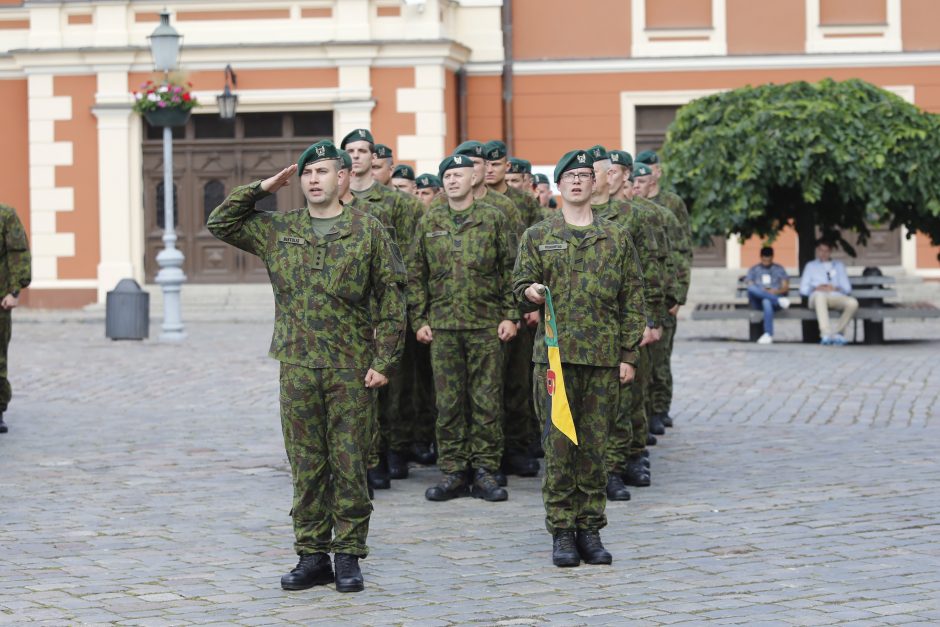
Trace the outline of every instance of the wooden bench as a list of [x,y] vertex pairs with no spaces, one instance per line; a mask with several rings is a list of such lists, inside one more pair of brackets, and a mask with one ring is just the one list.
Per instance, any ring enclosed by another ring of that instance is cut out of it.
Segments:
[[[889,276],[851,276],[850,280],[852,287],[852,296],[858,299],[860,305],[853,318],[853,342],[857,342],[857,324],[860,319],[863,323],[864,344],[880,344],[884,342],[884,320],[889,319],[923,319],[940,317],[940,309],[927,302],[905,303],[885,303],[883,299],[896,297],[896,290],[890,286],[896,284],[896,278]],[[701,303],[696,305],[691,315],[692,320],[719,320],[738,319],[747,320],[749,325],[749,340],[756,341],[763,332],[763,311],[750,308],[749,303],[734,302],[730,303]],[[804,342],[817,342],[819,334],[815,311],[808,308],[799,292],[799,277],[791,276],[789,294],[791,305],[789,309],[774,312],[774,322],[782,320],[799,320],[804,322],[803,335]],[[738,298],[747,299],[747,286],[743,275],[738,281],[736,292]]]

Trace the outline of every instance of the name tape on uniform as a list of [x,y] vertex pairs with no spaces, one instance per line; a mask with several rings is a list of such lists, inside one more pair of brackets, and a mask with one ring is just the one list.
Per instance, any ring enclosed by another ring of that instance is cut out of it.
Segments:
[[279,242],[285,243],[302,245],[308,243],[304,239],[296,237],[286,236],[282,236],[279,240]]
[[543,251],[564,250],[568,248],[568,243],[555,243],[551,244],[543,244],[538,247],[539,251]]
[[426,237],[430,238],[443,236],[448,235],[449,235],[449,231],[435,231],[431,232],[427,232]]

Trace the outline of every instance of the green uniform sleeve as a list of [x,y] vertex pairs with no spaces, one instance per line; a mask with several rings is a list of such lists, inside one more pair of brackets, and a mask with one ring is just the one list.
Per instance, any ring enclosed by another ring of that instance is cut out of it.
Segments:
[[529,312],[539,310],[540,306],[533,303],[525,296],[526,289],[532,284],[541,281],[542,274],[541,261],[535,244],[529,231],[525,231],[518,248],[518,252],[512,274],[513,286],[512,290],[516,303],[522,311]]
[[27,287],[31,281],[31,256],[29,250],[27,237],[23,226],[16,212],[12,208],[3,206],[4,209],[8,209],[8,216],[5,220],[3,236],[6,253],[6,276],[2,295],[11,294]]
[[373,233],[373,244],[371,270],[371,287],[376,305],[375,334],[375,356],[370,367],[377,372],[386,375],[398,367],[404,347],[404,336],[406,325],[406,304],[402,287],[406,281],[405,268],[396,244],[392,241],[383,227],[377,221]]
[[407,263],[408,277],[408,286],[407,293],[409,318],[413,330],[416,331],[429,324],[429,304],[428,283],[429,273],[425,250],[424,223],[419,221],[409,250]]
[[618,295],[621,315],[620,328],[620,362],[636,365],[638,358],[637,350],[643,334],[646,323],[643,311],[643,287],[640,270],[637,264],[638,255],[629,237],[625,232],[624,243],[627,248],[623,257],[621,273],[622,279],[620,291]]
[[261,257],[266,246],[269,223],[268,213],[255,211],[255,202],[271,194],[260,189],[260,180],[247,185],[236,187],[221,205],[212,211],[207,221],[207,228],[215,237],[245,251]]
[[499,274],[502,282],[500,293],[502,298],[503,320],[516,320],[519,316],[518,309],[516,305],[513,290],[513,273],[518,245],[515,233],[510,227],[507,219],[502,214],[497,222],[497,239],[500,268]]

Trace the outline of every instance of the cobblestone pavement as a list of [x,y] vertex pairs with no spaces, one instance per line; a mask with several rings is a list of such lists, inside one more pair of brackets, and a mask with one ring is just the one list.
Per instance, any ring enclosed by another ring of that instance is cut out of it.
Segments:
[[[784,341],[769,347],[747,343],[744,323],[683,323],[676,346],[676,425],[652,452],[654,486],[633,490],[633,501],[610,504],[604,538],[615,557],[614,565],[558,569],[550,564],[550,539],[544,530],[538,479],[510,479],[510,501],[492,504],[473,499],[431,504],[422,492],[438,475],[427,467],[376,496],[364,593],[340,595],[331,587],[285,593],[277,578],[295,564],[288,513],[291,489],[277,416],[277,365],[265,356],[271,326],[262,322],[189,325],[184,345],[106,341],[102,324],[37,317],[14,325],[11,372],[15,398],[6,416],[11,432],[0,437],[0,624],[174,624],[565,625],[624,624],[871,625],[940,623],[940,461],[940,323],[888,323],[888,345],[827,348]],[[780,325],[781,339],[795,339],[798,325]]]

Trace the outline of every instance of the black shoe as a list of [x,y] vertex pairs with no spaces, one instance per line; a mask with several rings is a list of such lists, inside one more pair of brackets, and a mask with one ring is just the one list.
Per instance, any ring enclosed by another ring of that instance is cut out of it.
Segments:
[[461,472],[443,476],[443,480],[438,484],[427,489],[425,495],[427,500],[434,501],[445,501],[464,496],[467,496],[469,492],[466,484],[465,473]]
[[585,563],[594,565],[603,564],[608,565],[612,563],[612,555],[604,548],[598,531],[588,531],[578,530],[576,544],[578,553]]
[[621,477],[615,474],[609,474],[606,489],[607,499],[610,501],[629,501],[631,497],[630,493],[625,486]]
[[374,490],[371,485],[367,485],[368,490],[368,494],[370,501],[375,499],[374,498]]
[[411,459],[420,464],[425,465],[434,465],[437,460],[437,455],[432,443],[413,443],[411,451]]
[[387,456],[388,475],[390,479],[399,480],[408,478],[408,467],[405,455],[390,450]]
[[364,583],[362,574],[358,563],[359,557],[354,555],[342,553],[335,554],[336,580],[336,590],[339,592],[358,592],[364,590]]
[[533,477],[537,475],[539,470],[539,462],[535,459],[530,457],[524,453],[519,451],[511,451],[504,456],[502,464],[502,470],[507,474],[516,475],[524,477]]
[[310,588],[316,585],[324,585],[334,581],[334,576],[329,556],[325,553],[320,552],[316,553],[300,555],[298,564],[291,572],[281,576],[281,587],[286,590],[302,590]]
[[545,455],[544,450],[540,442],[536,441],[530,445],[529,449],[529,453],[532,458],[539,459],[544,458]]
[[648,433],[646,445],[649,446],[655,446],[657,443],[657,438],[653,435]]
[[667,412],[661,416],[661,421],[663,425],[667,428],[673,428],[673,420],[671,416]]
[[655,435],[665,435],[665,427],[662,421],[662,414],[651,414],[649,417],[649,433]]
[[497,483],[501,487],[506,487],[508,484],[508,480],[506,475],[503,471],[498,469],[492,473],[493,476]]
[[508,500],[508,492],[502,487],[498,483],[493,475],[484,469],[476,469],[471,490],[471,496],[491,502],[496,502]]
[[391,484],[389,475],[379,467],[367,470],[367,476],[368,486],[376,490],[389,489]]
[[651,482],[651,474],[648,468],[644,464],[645,458],[640,457],[636,457],[628,460],[625,471],[622,476],[624,483],[631,486],[642,487],[650,486]]
[[4,422],[2,418],[2,416],[0,416],[0,433],[6,433],[8,432],[8,428],[6,424]]
[[557,531],[553,537],[553,545],[552,560],[554,565],[560,567],[575,567],[580,565],[580,556],[576,545],[575,532],[571,531]]
[[648,460],[649,456],[650,458],[650,454],[649,450],[644,448],[641,452],[640,455]]

